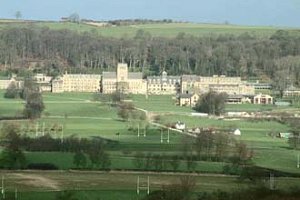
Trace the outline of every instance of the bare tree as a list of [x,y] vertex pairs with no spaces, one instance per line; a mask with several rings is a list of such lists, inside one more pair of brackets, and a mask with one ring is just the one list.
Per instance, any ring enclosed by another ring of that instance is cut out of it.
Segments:
[[70,22],[77,23],[81,22],[80,21],[80,17],[78,13],[72,13],[68,18]]
[[16,11],[15,15],[14,15],[16,19],[21,19],[22,18],[22,14],[21,11]]

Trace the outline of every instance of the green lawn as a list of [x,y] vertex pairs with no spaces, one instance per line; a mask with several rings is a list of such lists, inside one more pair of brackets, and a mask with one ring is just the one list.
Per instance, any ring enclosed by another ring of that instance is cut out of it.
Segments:
[[[185,174],[147,173],[110,172],[111,173],[106,172],[84,171],[79,172],[65,171],[24,171],[16,172],[12,171],[10,172],[0,172],[1,175],[5,175],[6,179],[6,187],[8,191],[16,187],[21,191],[44,191],[56,188],[58,190],[72,190],[78,188],[82,190],[108,190],[119,191],[121,190],[132,191],[136,189],[137,177],[140,176],[142,181],[149,176],[152,190],[161,188],[162,185],[167,184],[178,183],[181,177],[187,176]],[[196,191],[213,191],[218,188],[225,190],[229,190],[238,185],[236,184],[247,185],[244,183],[237,183],[236,177],[228,176],[221,176],[199,175],[194,177],[197,182]]]
[[277,109],[279,108],[273,105],[264,105],[248,104],[227,104],[225,109],[226,109],[227,112],[232,111],[238,111],[251,112],[264,111],[268,111]]
[[[33,199],[54,200],[60,190],[72,190],[76,197],[80,199],[103,199],[108,200],[121,199],[128,200],[139,199],[145,196],[147,191],[141,191],[140,195],[135,194],[138,175],[140,178],[141,182],[146,182],[149,175],[150,191],[154,191],[160,189],[164,185],[180,183],[180,178],[186,175],[174,174],[131,173],[113,172],[109,173],[101,172],[70,172],[66,171],[44,172],[31,171],[25,172],[13,172],[0,172],[0,175],[5,175],[6,192],[9,197],[17,188],[18,190],[18,199],[26,200]],[[212,192],[217,190],[228,191],[233,191],[253,186],[253,182],[241,182],[236,179],[236,177],[226,176],[194,175],[194,179],[196,183],[195,192]],[[276,188],[283,190],[289,189],[293,187],[299,187],[299,179],[293,178],[276,178]]]
[[[145,192],[141,192],[140,196],[136,194],[136,191],[132,190],[116,190],[118,191],[112,190],[88,190],[84,191],[80,190],[81,191],[75,190],[77,191],[72,191],[72,192],[77,199],[82,200],[97,200],[101,199],[106,200],[114,200],[118,199],[131,200],[137,200],[141,199],[145,196]],[[38,199],[49,200],[56,200],[58,195],[62,192],[23,192],[18,194],[19,198],[17,199],[26,200]]]
[[[117,117],[117,109],[101,103],[91,101],[92,97],[92,93],[67,93],[59,94],[45,93],[43,95],[46,108],[43,118],[37,121],[32,122],[24,120],[19,121],[22,126],[23,130],[31,130],[26,133],[34,138],[37,123],[41,129],[44,123],[46,129],[52,127],[56,124],[64,125],[64,137],[72,135],[76,135],[80,137],[98,136],[118,141],[121,143],[114,149],[109,149],[112,160],[112,167],[116,169],[134,169],[133,162],[135,151],[149,152],[160,154],[180,154],[182,146],[182,134],[173,132],[170,133],[170,144],[160,143],[161,134],[159,129],[152,127],[147,131],[147,137],[137,137],[137,131],[127,130],[131,126],[137,127],[138,125],[122,121]],[[288,172],[300,173],[300,172],[295,166],[297,152],[289,149],[286,140],[271,137],[267,134],[271,132],[287,132],[290,128],[287,126],[274,121],[249,121],[245,120],[233,121],[219,120],[211,118],[202,118],[189,116],[188,114],[195,111],[190,108],[176,106],[172,96],[151,96],[147,99],[141,95],[134,95],[130,98],[136,107],[148,110],[157,113],[161,113],[165,114],[161,118],[162,123],[173,123],[179,121],[185,122],[188,127],[238,128],[242,131],[242,136],[236,139],[246,141],[249,147],[253,149],[255,154],[254,161],[258,166],[270,168]],[[62,169],[67,169],[73,166],[73,159],[71,154],[58,153],[28,153],[28,158],[30,162],[43,162],[50,161],[57,165]],[[12,116],[22,111],[23,103],[21,100],[10,100],[0,97],[0,116]],[[197,170],[204,172],[221,172],[223,164],[221,163],[198,162]],[[258,106],[254,105],[228,105],[227,109],[243,109],[254,110],[269,109],[273,107]],[[62,132],[53,135],[56,137],[62,137]],[[185,170],[185,163],[182,163],[180,170]],[[120,132],[120,138],[115,134]],[[3,90],[0,95],[3,96]]]
[[19,115],[21,114],[24,107],[23,101],[22,101],[18,99],[5,99],[3,96],[5,91],[1,90],[0,91],[0,117],[7,116],[14,116]]
[[170,123],[175,122],[178,120],[185,122],[188,127],[204,127],[227,128],[238,128],[242,131],[242,136],[238,137],[234,137],[238,140],[241,140],[247,143],[249,148],[254,149],[254,163],[258,166],[269,168],[281,171],[295,173],[300,173],[300,170],[296,168],[297,156],[300,152],[290,149],[286,139],[274,138],[268,135],[268,133],[273,132],[287,132],[291,129],[287,125],[281,124],[277,122],[271,121],[245,121],[247,120],[231,121],[220,120],[205,118],[198,118],[186,116],[178,115],[167,115],[162,117],[162,121],[165,123]]
[[[77,168],[73,163],[73,153],[49,152],[27,152],[26,156],[28,164],[31,163],[51,163],[58,167],[59,169],[63,170],[67,170],[71,168]],[[111,163],[111,170],[133,170],[135,169],[140,170],[134,164],[135,157],[134,156],[135,152],[130,153],[125,155],[120,152],[116,151],[109,151]],[[200,162],[196,162],[196,166],[195,171],[199,172],[208,173],[222,173],[224,163],[198,161]],[[180,160],[178,171],[187,172],[186,162]],[[166,161],[164,171],[172,171],[172,168]],[[87,167],[91,167],[91,162],[87,162]],[[162,154],[162,152],[157,152],[157,154]],[[151,170],[155,170],[154,166]],[[92,169],[97,170],[95,167]]]
[[179,112],[188,113],[193,111],[190,107],[181,107],[176,105],[176,100],[174,99],[175,95],[149,95],[147,99],[146,96],[142,95],[133,95],[131,99],[132,99],[133,103],[136,107],[144,109],[148,111],[157,112]]

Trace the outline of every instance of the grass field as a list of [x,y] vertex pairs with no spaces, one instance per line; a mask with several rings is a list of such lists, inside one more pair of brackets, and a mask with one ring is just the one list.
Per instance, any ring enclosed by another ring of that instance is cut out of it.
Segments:
[[[112,161],[112,168],[117,169],[130,169],[134,168],[132,160],[134,159],[134,152],[139,151],[169,154],[175,154],[181,151],[179,147],[182,145],[182,136],[178,133],[171,133],[171,137],[170,144],[160,144],[160,131],[153,127],[148,131],[146,139],[145,137],[137,138],[137,132],[128,131],[128,123],[122,121],[118,118],[116,108],[108,106],[99,102],[92,102],[92,93],[67,93],[59,94],[45,93],[43,96],[47,114],[37,122],[20,121],[23,127],[30,127],[33,131],[28,135],[35,136],[35,127],[38,122],[40,130],[44,122],[45,127],[50,127],[56,124],[60,124],[64,126],[64,136],[75,135],[78,137],[100,136],[106,138],[119,141],[121,145],[116,149],[111,149]],[[141,108],[159,114],[163,114],[160,121],[165,124],[180,121],[186,122],[187,127],[204,127],[227,128],[227,129],[238,128],[242,131],[242,135],[239,139],[245,141],[249,147],[255,149],[255,156],[254,160],[258,166],[267,167],[288,172],[300,173],[295,167],[295,157],[298,153],[289,149],[286,140],[270,137],[267,133],[274,132],[288,132],[291,127],[272,121],[249,121],[245,120],[235,121],[230,121],[187,116],[187,113],[194,112],[191,108],[176,106],[172,96],[151,96],[147,99],[143,96],[139,95],[135,95],[130,98],[136,107]],[[61,153],[28,153],[28,158],[30,162],[45,162],[49,156],[53,158],[55,164],[61,169],[73,168],[73,155]],[[0,116],[14,115],[21,112],[23,106],[23,102],[19,100],[9,100],[0,98]],[[205,172],[221,172],[223,164],[204,162],[198,165],[197,170]],[[274,107],[268,107],[252,105],[228,105],[226,109],[239,111],[244,110],[256,110],[271,109]],[[181,170],[185,169],[185,163],[181,163]],[[61,137],[61,133],[57,133],[56,137]],[[127,156],[122,152],[130,152]],[[120,132],[120,138],[115,134]],[[0,95],[3,96],[3,90]],[[281,162],[282,159],[287,162]]]
[[[166,184],[176,183],[180,181],[180,177],[187,176],[184,174],[160,173],[142,173],[110,172],[111,173],[103,172],[85,172],[81,171],[79,172],[55,171],[51,172],[27,171],[22,172],[0,172],[0,174],[5,176],[7,190],[11,189],[15,186],[21,191],[43,191],[64,190],[80,188],[83,190],[100,190],[127,190],[131,191],[136,189],[137,177],[141,176],[141,181],[149,176],[152,189],[157,189]],[[197,181],[197,191],[212,191],[215,189],[210,185],[213,184],[217,190],[217,188],[223,188],[223,190],[228,190],[237,186],[236,177],[228,176],[198,175],[194,177]]]
[[230,34],[239,35],[247,32],[252,35],[261,36],[269,36],[276,32],[276,30],[283,29],[289,30],[293,33],[298,34],[300,32],[295,29],[291,29],[279,27],[272,27],[264,26],[266,27],[252,26],[243,26],[233,25],[215,24],[181,23],[170,23],[168,24],[164,23],[162,24],[158,23],[154,24],[134,25],[127,26],[107,27],[98,27],[86,24],[79,24],[64,22],[28,22],[9,20],[0,20],[0,28],[22,26],[30,26],[47,27],[51,29],[57,30],[62,29],[66,29],[79,32],[91,32],[96,33],[103,36],[120,38],[125,36],[128,37],[135,37],[137,30],[143,30],[150,33],[152,36],[171,37],[176,37],[180,33],[184,33],[195,36],[215,35],[224,34]]
[[[120,198],[129,200],[140,199],[146,195],[146,191],[141,191],[140,195],[136,194],[137,177],[140,176],[141,182],[146,182],[149,175],[150,188],[150,192],[159,189],[164,185],[167,185],[176,183],[180,183],[180,178],[186,176],[185,174],[167,174],[163,173],[159,174],[151,173],[128,173],[112,172],[108,173],[102,172],[69,172],[65,171],[59,172],[47,172],[29,171],[17,172],[12,171],[8,172],[0,172],[0,175],[4,175],[7,192],[18,189],[19,193],[19,199],[25,200],[33,199],[54,200],[59,190],[72,190],[79,199],[102,199],[109,200],[120,199]],[[216,190],[229,191],[233,191],[244,188],[250,187],[254,183],[245,181],[245,182],[237,181],[236,177],[228,176],[221,176],[199,175],[194,174],[194,179],[196,183],[195,192],[212,192]],[[299,179],[295,178],[276,178],[276,187],[284,190],[293,187],[299,187]]]
[[[181,177],[185,177],[187,174],[157,173],[140,173],[132,172],[134,173],[118,172],[88,172],[80,171],[69,172],[65,171],[57,172],[56,171],[50,172],[29,171],[19,172],[15,172],[0,172],[1,175],[5,174],[7,189],[12,189],[14,184],[18,187],[20,191],[43,191],[47,190],[51,191],[56,190],[67,190],[79,188],[83,190],[125,190],[134,191],[136,188],[137,177],[140,176],[142,181],[149,176],[152,189],[158,189],[163,185],[174,183],[179,183]],[[239,186],[242,187],[247,185],[251,182],[247,182],[242,183],[236,180],[236,177],[232,176],[228,176],[193,174],[196,181],[196,191],[213,191],[216,189],[220,189],[227,191]],[[299,185],[298,178],[278,178],[278,184],[281,188],[286,189],[293,185]],[[30,179],[35,180],[31,182],[25,183]],[[211,187],[212,182],[215,188]],[[120,187],[115,188],[116,184]],[[288,184],[285,186],[279,184]]]
[[[126,170],[135,170],[134,161],[136,152],[140,151],[145,153],[150,152],[156,154],[172,155],[181,153],[182,143],[181,141],[183,136],[179,133],[171,132],[171,139],[170,144],[160,144],[160,131],[153,127],[149,130],[146,137],[137,138],[137,133],[128,130],[128,123],[120,120],[118,117],[116,108],[97,102],[92,102],[92,94],[88,93],[67,93],[59,94],[45,93],[43,95],[46,108],[43,118],[37,121],[41,127],[44,121],[46,126],[51,126],[54,124],[61,124],[65,125],[64,136],[75,135],[79,137],[99,136],[114,140],[118,140],[121,143],[115,148],[108,149],[112,163],[111,168],[117,170],[121,169]],[[179,120],[185,122],[188,127],[240,128],[242,136],[236,138],[246,142],[250,148],[254,149],[254,163],[258,166],[286,172],[296,173],[300,174],[300,170],[296,168],[297,151],[289,149],[286,140],[267,136],[270,131],[281,132],[286,132],[290,129],[288,126],[272,121],[249,121],[245,120],[235,121],[218,120],[211,118],[201,118],[188,116],[187,113],[194,112],[191,108],[181,107],[176,106],[171,96],[151,96],[147,99],[143,96],[135,95],[130,98],[136,107],[144,109],[156,113],[163,114],[161,118],[163,123],[175,122]],[[61,169],[66,169],[74,168],[72,153],[49,152],[26,152],[28,163],[42,163],[49,162],[54,164]],[[132,199],[131,195],[135,195],[133,187],[133,182],[124,185],[119,184],[117,192],[112,191],[110,187],[101,186],[101,177],[87,190],[102,190],[89,192],[83,191],[81,195],[93,195],[98,194],[110,196],[112,192],[116,196],[120,195],[122,190],[128,195],[128,199]],[[22,100],[9,100],[2,98],[3,92],[0,91],[0,116],[12,116],[21,112],[23,105]],[[203,190],[212,190],[212,188],[232,188],[236,187],[236,183],[233,179],[227,180],[219,179],[215,180],[211,177],[208,179],[202,177],[199,181]],[[208,173],[222,173],[224,163],[218,162],[202,162],[197,162],[196,171]],[[277,109],[272,107],[263,107],[252,105],[228,105],[227,110],[250,110]],[[36,122],[30,122],[22,120],[20,123],[27,126],[31,125],[34,129]],[[186,163],[181,160],[179,171],[186,172]],[[67,181],[66,183],[62,183],[64,189],[76,187]],[[40,193],[39,195],[48,195],[50,200],[55,194],[51,193]],[[60,181],[64,181],[65,177],[59,174],[57,178]],[[30,199],[30,193],[24,193],[24,199]],[[165,177],[161,177],[161,181],[171,180],[173,178]],[[19,185],[20,188],[24,187],[24,192],[31,188],[28,186],[23,186]],[[85,177],[80,175],[77,182],[84,183],[81,179]],[[131,175],[125,179],[134,181]],[[167,166],[165,170],[171,170],[170,166]],[[121,133],[119,138],[116,134],[117,132]],[[85,187],[80,187],[81,190],[85,190]],[[34,130],[31,135],[35,136]]]

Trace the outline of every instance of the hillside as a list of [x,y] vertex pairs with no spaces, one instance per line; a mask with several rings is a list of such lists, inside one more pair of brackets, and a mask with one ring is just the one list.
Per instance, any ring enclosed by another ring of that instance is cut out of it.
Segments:
[[98,26],[88,23],[83,23],[79,24],[67,22],[58,22],[36,21],[25,21],[6,19],[2,19],[0,22],[0,29],[6,27],[18,27],[23,26],[27,27],[33,25],[41,27],[47,27],[55,30],[66,29],[74,31],[83,32],[89,32],[98,33],[99,35],[106,36],[115,37],[119,38],[125,36],[130,37],[134,37],[139,29],[149,33],[153,36],[166,37],[176,37],[180,33],[184,33],[189,34],[195,36],[203,36],[211,34],[217,35],[220,34],[230,34],[239,35],[247,32],[252,35],[259,36],[269,36],[273,34],[280,29],[289,30],[295,33],[299,33],[299,30],[295,29],[275,27],[246,26],[231,25],[219,24],[209,24],[187,23],[158,23],[146,24],[115,26]]
[[[127,63],[131,71],[140,71],[146,75],[157,75],[164,71],[171,75],[194,74],[205,76],[219,75],[240,76],[245,79],[273,80],[279,90],[288,85],[292,84],[298,87],[300,83],[300,30],[288,29],[281,30],[270,27],[249,27],[225,25],[179,23],[159,23],[138,24],[123,26],[114,26],[110,24],[103,26],[62,22],[24,21],[5,20],[0,23],[0,65],[1,73],[5,75],[12,73],[23,74],[29,71],[44,73],[55,76],[67,70],[73,73],[100,73],[104,71],[114,71],[118,62],[122,61]],[[187,34],[178,34],[183,32]]]

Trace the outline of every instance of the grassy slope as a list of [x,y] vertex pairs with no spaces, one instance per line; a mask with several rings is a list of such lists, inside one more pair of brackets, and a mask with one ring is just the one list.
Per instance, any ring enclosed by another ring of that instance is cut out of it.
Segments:
[[[99,189],[104,190],[135,190],[136,186],[137,177],[140,176],[142,180],[147,179],[147,176],[150,176],[150,182],[152,190],[156,188],[159,188],[164,184],[176,183],[180,181],[180,177],[186,176],[181,174],[160,174],[134,173],[118,172],[120,173],[113,172],[109,173],[103,172],[76,172],[76,173],[64,171],[65,172],[54,171],[52,172],[26,171],[24,172],[9,172],[4,174],[10,178],[6,180],[6,187],[8,190],[12,188],[12,185],[17,185],[20,191],[42,191],[48,188],[53,188],[54,185],[57,188],[65,190],[68,189],[75,189],[79,187],[82,189],[95,190]],[[215,189],[230,190],[238,186],[249,186],[247,182],[242,183],[237,181],[236,177],[228,176],[217,176],[199,175],[194,177],[197,182],[196,191],[214,191]],[[286,180],[290,180],[292,184],[295,184],[293,177],[288,179],[282,178],[278,178],[278,186],[282,183],[286,183]],[[51,183],[51,185],[47,184],[42,185],[34,184],[35,182],[26,181],[29,179],[37,179],[36,183],[43,182]],[[1,175],[4,172],[0,172]],[[284,188],[281,184],[281,188]]]
[[[171,132],[171,144],[160,144],[160,132],[154,129],[150,130],[147,137],[138,139],[135,133],[127,131],[127,124],[123,122],[116,120],[117,116],[115,108],[110,108],[101,104],[89,102],[91,98],[92,94],[86,93],[65,93],[63,94],[44,94],[44,99],[47,110],[50,114],[50,117],[41,119],[48,124],[57,123],[66,123],[66,136],[75,133],[83,137],[91,135],[96,135],[116,140],[118,139],[114,132],[118,131],[121,132],[120,143],[119,149],[111,149],[109,153],[112,161],[112,169],[134,169],[135,167],[133,163],[135,151],[143,151],[164,154],[169,154],[180,153],[180,145],[181,136]],[[255,153],[254,162],[259,166],[290,172],[299,173],[295,165],[296,161],[297,152],[289,149],[285,139],[272,138],[266,135],[270,130],[281,131],[286,131],[290,128],[276,122],[267,122],[227,121],[183,116],[182,113],[190,112],[190,108],[181,108],[172,104],[172,100],[170,96],[150,96],[146,102],[143,96],[133,96],[133,102],[140,107],[156,111],[166,111],[179,112],[180,114],[167,115],[163,117],[164,122],[173,122],[179,120],[186,122],[188,126],[196,126],[236,127],[240,128],[242,132],[241,140],[245,141],[253,148]],[[111,180],[110,175],[96,175],[88,174],[72,176],[70,173],[63,177],[64,173],[59,173],[55,175],[43,173],[46,177],[60,181],[59,185],[63,187],[62,189],[72,189],[78,187],[82,190],[101,190],[99,191],[83,191],[78,194],[80,198],[100,196],[105,199],[117,199],[123,194],[123,199],[134,199],[137,197],[134,190],[136,182],[136,175],[127,175],[125,176],[113,175],[115,182],[106,181]],[[29,162],[50,162],[56,165],[61,169],[67,169],[75,167],[73,163],[73,154],[52,152],[45,153],[39,152],[31,152],[25,154]],[[209,176],[205,177],[200,177],[198,181],[200,191],[211,191],[217,189],[230,190],[238,187],[240,183],[236,182],[236,178],[217,178]],[[16,112],[23,107],[22,101],[16,100],[7,100],[0,97],[0,111],[1,115]],[[196,170],[203,172],[218,173],[222,172],[223,163],[211,162],[197,162]],[[43,188],[35,188],[26,184],[22,184],[21,181],[8,182],[9,187],[13,188],[17,187],[21,192],[31,190],[43,191]],[[151,176],[151,180],[156,183],[151,188],[159,188],[162,183],[174,182],[174,177],[170,176]],[[44,199],[54,199],[55,193],[26,193],[20,193],[23,199],[32,199],[32,195],[37,195]],[[290,179],[277,180],[278,187],[282,188],[300,184],[296,180]],[[181,161],[179,171],[186,171],[186,163]],[[92,117],[87,119],[72,119],[79,116],[84,117]],[[97,118],[113,118],[113,120],[99,119]],[[60,116],[63,118],[55,118],[55,116]],[[0,92],[1,97],[4,92]],[[68,117],[64,119],[66,113]],[[13,176],[9,176],[12,181]],[[166,169],[171,170],[170,166]],[[5,110],[6,113],[1,112]]]
[[172,122],[180,120],[186,123],[188,127],[208,127],[239,128],[243,136],[236,138],[246,142],[250,148],[254,149],[254,161],[258,166],[265,167],[287,172],[300,173],[299,169],[296,168],[297,155],[298,151],[290,150],[286,139],[273,138],[267,135],[272,131],[277,133],[282,132],[288,132],[290,128],[288,126],[275,122],[262,121],[260,122],[234,121],[230,121],[218,120],[203,118],[198,118],[184,116],[174,115],[169,115],[162,118],[163,122]]
[[[73,190],[76,195],[79,199],[103,199],[107,200],[120,199],[128,200],[139,199],[145,195],[145,191],[141,191],[140,195],[136,195],[136,185],[138,175],[143,183],[149,175],[150,181],[150,192],[159,189],[164,185],[179,183],[180,179],[183,176],[178,174],[171,175],[173,174],[164,175],[166,174],[146,174],[140,173],[136,174],[114,173],[81,172],[75,173],[64,171],[66,172],[13,172],[5,173],[6,179],[6,191],[9,197],[9,192],[14,191],[16,187],[19,192],[19,198],[24,200],[35,199],[54,200],[58,192],[50,192],[54,186],[58,190]],[[228,191],[232,191],[253,186],[253,182],[238,182],[235,177],[198,175],[199,176],[194,176],[196,183],[195,192],[210,192],[218,190]],[[276,178],[276,187],[283,190],[300,185],[298,179],[290,178]]]
[[[263,36],[268,36],[272,34],[277,30],[282,28],[269,27],[249,26],[226,25],[218,24],[205,24],[187,23],[151,24],[137,25],[114,27],[98,27],[90,25],[84,24],[78,24],[63,22],[65,23],[57,22],[36,22],[26,23],[18,21],[5,20],[1,21],[0,19],[0,29],[9,26],[15,27],[18,26],[29,26],[35,25],[41,27],[48,27],[51,29],[68,29],[73,31],[84,32],[92,32],[97,33],[103,36],[116,37],[122,37],[124,36],[131,37],[135,36],[136,32],[141,29],[149,33],[153,36],[174,37],[178,35],[178,33],[184,32],[184,33],[196,36],[200,36],[212,34],[236,34],[238,35],[247,32],[254,35]],[[284,28],[296,33],[295,29]]]
[[[81,137],[96,136],[104,137],[115,140],[118,140],[116,133],[121,133],[120,138],[120,147],[111,152],[113,161],[112,167],[116,169],[120,168],[129,169],[134,168],[132,160],[136,151],[149,151],[155,153],[171,154],[180,152],[181,140],[182,136],[175,133],[171,133],[171,144],[160,144],[160,132],[152,127],[149,131],[146,138],[142,137],[138,138],[136,133],[127,130],[128,124],[119,120],[116,109],[102,104],[90,102],[92,94],[86,93],[66,93],[62,94],[44,94],[44,101],[46,106],[46,110],[50,115],[40,120],[40,124],[45,121],[46,127],[50,127],[57,123],[65,125],[64,135],[69,135],[76,134]],[[246,142],[255,152],[255,156],[254,160],[257,165],[289,172],[300,172],[295,168],[297,152],[292,150],[288,149],[287,141],[283,139],[273,138],[267,135],[270,131],[283,132],[290,130],[287,126],[274,122],[263,121],[259,122],[239,121],[228,121],[184,116],[182,113],[192,112],[190,108],[183,108],[175,106],[171,96],[151,96],[146,101],[144,96],[132,96],[133,102],[136,106],[158,112],[166,111],[174,113],[161,118],[164,123],[170,122],[183,121],[190,127],[198,126],[203,127],[213,127],[240,128],[242,132],[240,139]],[[51,153],[47,154],[39,153],[28,153],[29,162],[46,162],[48,158],[56,164],[62,169],[66,169],[73,166],[72,154],[61,154]],[[23,104],[21,100],[9,100],[0,98],[0,116],[12,115],[22,110]],[[222,172],[222,163],[199,163],[197,170],[201,171]],[[246,109],[243,107],[239,107],[230,106],[230,109]],[[181,170],[185,169],[185,163],[182,163]],[[23,121],[24,126],[31,123]],[[253,109],[260,109],[260,108],[249,106]],[[33,131],[36,123],[32,123]],[[56,159],[58,156],[66,159]],[[1,97],[4,92],[0,92]],[[31,134],[35,135],[34,130]],[[127,151],[129,154],[123,154]]]

